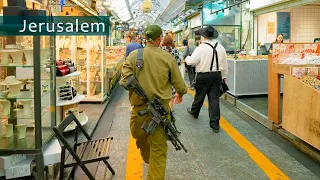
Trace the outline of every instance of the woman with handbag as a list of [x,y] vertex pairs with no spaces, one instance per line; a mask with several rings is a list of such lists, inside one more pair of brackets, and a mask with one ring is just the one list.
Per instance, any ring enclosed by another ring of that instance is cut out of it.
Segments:
[[195,50],[192,55],[187,57],[185,60],[188,65],[195,65],[196,67],[195,85],[194,86],[196,93],[192,107],[187,109],[188,113],[192,115],[194,118],[198,118],[201,109],[206,95],[208,95],[208,99],[209,109],[208,107],[210,122],[210,126],[216,134],[217,132],[218,134],[220,127],[219,123],[220,119],[220,111],[219,100],[221,93],[227,89],[225,86],[225,81],[228,73],[227,54],[225,48],[221,44],[217,43],[215,39],[218,38],[218,33],[213,27],[209,26],[208,27],[200,29],[199,33],[204,37],[205,43],[199,45]]

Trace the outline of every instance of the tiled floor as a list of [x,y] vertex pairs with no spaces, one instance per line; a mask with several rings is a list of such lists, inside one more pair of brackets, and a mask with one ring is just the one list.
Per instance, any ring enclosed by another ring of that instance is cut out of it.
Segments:
[[[168,142],[169,149],[168,153],[166,179],[170,180],[201,179],[207,180],[216,179],[270,179],[267,175],[245,150],[237,144],[227,130],[222,128],[219,134],[213,133],[209,126],[208,111],[204,105],[198,120],[194,119],[187,114],[186,108],[191,105],[193,98],[190,94],[184,96],[183,103],[174,107],[177,114],[177,126],[182,133],[180,137],[188,150],[188,154],[182,151],[176,152],[173,148],[170,142]],[[221,108],[222,116],[247,140],[278,168],[291,179],[301,179],[316,180],[320,179],[320,165],[309,159],[304,155],[279,136],[258,124],[253,122],[249,117],[227,103],[221,102]],[[110,154],[110,163],[116,171],[116,175],[112,177],[110,172],[106,169],[104,163],[95,164],[89,168],[98,180],[111,179],[117,179],[121,180],[126,179],[126,173],[128,148],[128,144],[130,135],[129,130],[129,119],[130,105],[128,101],[128,94],[123,89],[119,89],[115,97],[116,101],[111,103],[103,117],[94,134],[95,137],[110,136],[114,137],[111,147]],[[83,172],[78,171],[76,178],[77,180],[87,179]],[[146,178],[147,172],[147,165],[144,165],[144,175]]]

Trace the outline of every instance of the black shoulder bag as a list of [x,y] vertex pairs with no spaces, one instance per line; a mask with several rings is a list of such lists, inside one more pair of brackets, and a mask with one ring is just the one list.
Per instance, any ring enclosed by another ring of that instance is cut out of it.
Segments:
[[[213,48],[213,56],[211,64],[210,71],[212,71],[213,67],[214,58],[216,55],[216,63],[217,71],[219,71],[219,63],[218,54],[216,50],[216,48],[218,45],[218,43],[216,43],[214,47],[210,44],[208,43],[204,43],[206,44]],[[222,78],[222,82],[220,88],[220,96],[221,96],[229,90],[229,88],[225,81]]]

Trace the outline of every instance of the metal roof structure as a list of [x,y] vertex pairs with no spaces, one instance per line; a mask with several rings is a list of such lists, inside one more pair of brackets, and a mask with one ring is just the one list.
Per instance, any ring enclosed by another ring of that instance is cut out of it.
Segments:
[[[140,27],[146,24],[157,24],[161,25],[184,10],[184,4],[187,0],[100,0],[102,5],[108,8],[113,11],[116,16],[123,22],[129,23],[131,27],[132,26],[136,27]],[[145,13],[143,10],[142,5],[144,1],[149,1],[153,4],[150,12]]]

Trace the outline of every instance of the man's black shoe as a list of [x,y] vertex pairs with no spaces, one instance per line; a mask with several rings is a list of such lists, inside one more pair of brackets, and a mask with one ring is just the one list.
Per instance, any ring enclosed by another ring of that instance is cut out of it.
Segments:
[[218,133],[219,133],[219,128],[212,128],[213,132]]
[[195,118],[197,119],[198,117],[193,114],[192,115],[191,108],[187,108],[187,112]]

